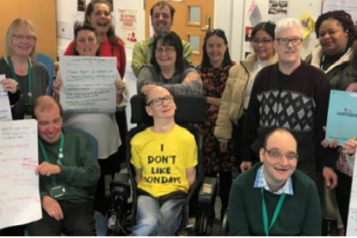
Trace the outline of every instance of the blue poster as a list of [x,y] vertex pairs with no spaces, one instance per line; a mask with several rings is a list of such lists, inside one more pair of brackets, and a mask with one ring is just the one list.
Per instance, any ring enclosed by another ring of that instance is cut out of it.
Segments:
[[338,145],[342,145],[348,140],[353,138],[357,136],[357,93],[333,90],[331,90],[330,95],[327,123],[326,134],[326,139],[329,141],[336,139],[338,140]]

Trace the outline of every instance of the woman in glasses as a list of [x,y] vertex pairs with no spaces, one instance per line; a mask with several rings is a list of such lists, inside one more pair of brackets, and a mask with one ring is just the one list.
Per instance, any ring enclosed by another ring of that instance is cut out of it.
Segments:
[[203,56],[201,64],[198,68],[198,71],[201,77],[203,86],[203,94],[206,98],[207,106],[206,105],[207,113],[206,122],[202,125],[203,145],[203,155],[206,172],[206,176],[216,177],[219,173],[220,185],[220,197],[222,202],[221,213],[221,220],[228,204],[228,202],[230,187],[232,180],[232,175],[234,156],[234,152],[232,143],[230,143],[230,150],[224,153],[221,152],[219,148],[219,143],[213,134],[222,95],[225,88],[229,72],[229,71],[234,64],[231,59],[228,48],[228,42],[224,31],[219,29],[215,29],[208,32],[205,37],[202,50]]
[[303,29],[300,20],[292,18],[287,18],[279,21],[275,30],[275,35],[276,39],[274,45],[275,50],[278,56],[278,63],[264,68],[257,74],[251,94],[246,117],[242,138],[243,160],[241,167],[242,171],[249,169],[253,163],[257,161],[259,151],[263,144],[265,136],[276,127],[281,127],[289,129],[295,137],[298,143],[298,152],[299,156],[297,168],[301,170],[315,180],[315,157],[320,167],[322,159],[328,161],[334,156],[328,149],[322,147],[321,142],[325,137],[325,133],[322,128],[326,123],[328,103],[329,99],[330,88],[325,74],[317,68],[307,64],[301,60],[301,52],[303,40]]
[[219,142],[220,149],[222,153],[228,153],[232,148],[232,143],[234,143],[234,148],[237,166],[238,164],[239,166],[242,158],[241,141],[245,119],[245,116],[251,94],[252,89],[255,78],[259,71],[266,66],[273,64],[277,61],[277,57],[274,52],[274,45],[275,33],[274,35],[275,24],[270,22],[261,22],[255,26],[252,32],[251,45],[253,52],[244,59],[230,69],[229,76],[220,102],[220,106],[215,128],[214,133]]
[[187,61],[183,57],[183,46],[180,37],[174,32],[164,32],[155,37],[153,44],[153,53],[151,59],[151,65],[143,66],[140,71],[137,82],[137,92],[146,95],[154,87],[158,85],[162,86],[168,89],[172,95],[202,95],[202,84],[201,79],[196,70],[193,66],[188,65]]
[[32,23],[26,19],[18,18],[13,21],[7,31],[5,38],[5,55],[0,60],[0,74],[5,74],[5,79],[1,81],[2,84],[9,93],[10,104],[12,105],[12,113],[13,119],[24,119],[32,118],[32,103],[38,96],[46,94],[49,81],[49,75],[45,66],[35,61],[37,44],[36,34]]
[[[352,53],[352,45],[356,38],[356,34],[354,22],[351,15],[342,10],[326,12],[318,17],[315,27],[316,36],[318,37],[320,45],[306,59],[307,62],[325,72],[329,81],[331,88],[335,90],[354,91],[349,89],[357,83],[357,70],[351,61]],[[345,186],[352,183],[352,173],[348,166],[347,160],[343,154],[340,154],[329,167],[323,169],[323,175],[327,181],[332,181],[330,186],[324,186],[321,174],[321,184],[324,200],[323,198],[326,213],[325,216],[337,218],[338,223],[338,227],[347,227],[347,221],[350,192],[350,186]],[[337,208],[337,202],[341,215],[341,217]],[[336,190],[331,190],[337,185]],[[325,142],[326,147],[329,144]],[[332,170],[336,166],[336,170]],[[337,179],[340,180],[337,184]]]

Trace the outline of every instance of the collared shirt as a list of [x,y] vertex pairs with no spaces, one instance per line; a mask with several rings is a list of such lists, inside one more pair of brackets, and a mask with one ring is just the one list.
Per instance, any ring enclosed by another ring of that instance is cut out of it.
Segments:
[[288,195],[293,195],[293,190],[291,177],[290,176],[284,186],[275,192],[272,192],[271,190],[267,184],[266,180],[264,176],[264,172],[263,165],[258,169],[256,176],[254,184],[254,188],[260,188],[262,187],[267,191],[271,192],[274,194],[280,195],[284,193]]
[[[136,43],[133,50],[132,62],[131,66],[134,73],[137,78],[143,65],[147,65],[150,64],[152,53],[152,46],[154,41],[154,37],[150,37],[150,38],[144,40]],[[183,48],[183,58],[187,60],[189,64],[192,64],[192,51],[193,51],[192,47],[189,42],[183,41],[182,40]]]

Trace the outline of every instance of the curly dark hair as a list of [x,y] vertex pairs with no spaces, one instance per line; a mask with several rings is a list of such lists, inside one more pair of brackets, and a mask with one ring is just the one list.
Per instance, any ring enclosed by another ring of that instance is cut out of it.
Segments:
[[319,37],[319,30],[321,25],[323,21],[333,19],[338,21],[346,32],[347,32],[348,36],[348,38],[347,47],[351,47],[353,43],[356,38],[356,31],[353,19],[352,19],[351,15],[346,12],[342,10],[337,10],[335,11],[330,11],[320,15],[317,20],[315,24],[315,32],[317,37]]
[[[106,0],[93,0],[87,5],[85,13],[85,23],[90,24],[89,20],[88,19],[93,12],[94,10],[94,6],[97,4],[105,4],[110,8],[108,9],[112,10],[112,6],[111,3]],[[107,36],[110,42],[112,55],[113,54],[114,54],[116,47],[119,46],[118,41],[120,39],[117,35],[116,37],[114,27],[115,26],[111,25],[107,33]]]

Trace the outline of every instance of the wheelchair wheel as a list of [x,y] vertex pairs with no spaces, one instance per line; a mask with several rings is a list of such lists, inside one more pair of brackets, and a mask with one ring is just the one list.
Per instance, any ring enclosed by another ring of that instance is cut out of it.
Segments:
[[199,224],[198,231],[198,235],[203,236],[210,236],[212,232],[212,221],[210,218],[210,213],[211,213],[208,209],[204,209],[204,210],[200,217],[199,216],[198,226]]

